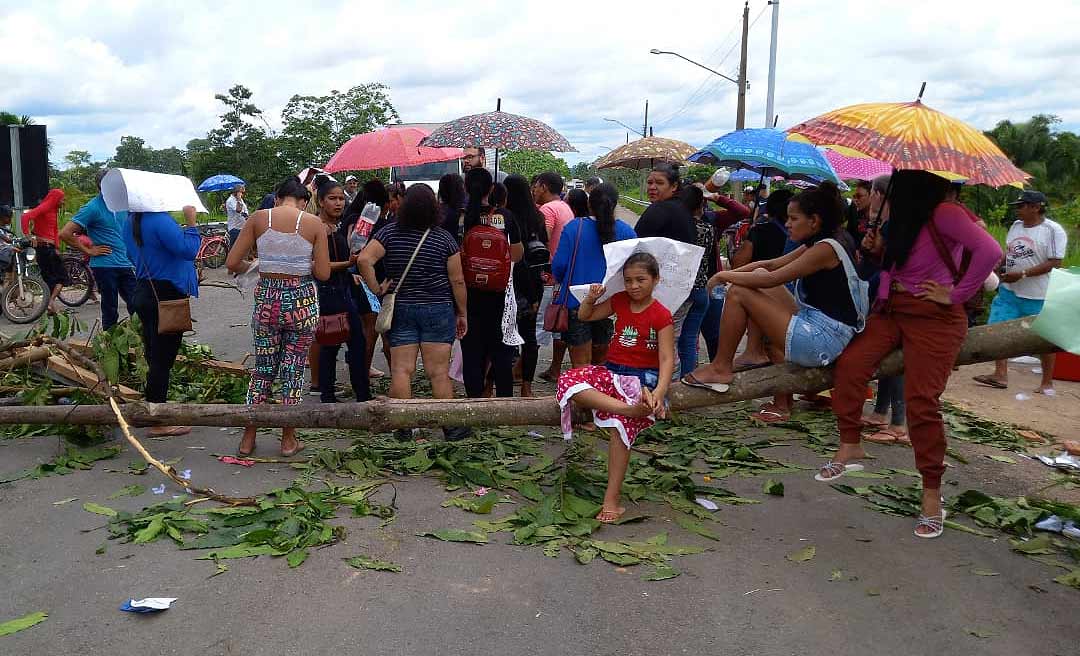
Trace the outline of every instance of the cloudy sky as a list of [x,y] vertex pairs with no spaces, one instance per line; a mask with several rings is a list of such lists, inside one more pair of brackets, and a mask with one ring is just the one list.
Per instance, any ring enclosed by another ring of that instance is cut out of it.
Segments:
[[[737,86],[676,58],[648,54],[651,48],[674,51],[737,78],[739,25],[744,0],[678,3],[594,0],[587,2],[423,2],[419,1],[203,2],[199,0],[37,0],[0,6],[1,81],[0,108],[47,123],[57,163],[71,149],[89,150],[97,160],[111,156],[122,135],[140,136],[154,147],[180,146],[216,126],[220,105],[212,97],[238,82],[248,86],[276,129],[282,107],[293,93],[321,95],[365,82],[385,82],[404,122],[434,122],[492,109],[501,96],[504,110],[539,118],[561,131],[581,152],[566,156],[570,162],[593,159],[625,141],[627,131],[605,117],[640,127],[646,98],[654,133],[700,145],[734,128]],[[1080,1],[1043,0],[1026,13],[1015,0],[861,0],[781,0],[775,110],[783,127],[853,102],[913,100],[922,81],[928,82],[924,102],[986,130],[1002,119],[1023,120],[1036,113],[1058,114],[1067,129],[1080,130]],[[764,125],[771,9],[765,0],[750,0],[748,126]]]

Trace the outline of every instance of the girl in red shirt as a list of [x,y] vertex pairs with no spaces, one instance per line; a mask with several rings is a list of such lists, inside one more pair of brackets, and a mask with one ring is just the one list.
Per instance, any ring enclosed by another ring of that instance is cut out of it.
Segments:
[[672,314],[651,295],[659,279],[659,264],[649,253],[635,253],[628,258],[622,269],[625,289],[597,306],[596,301],[606,293],[603,286],[594,284],[580,306],[578,317],[583,321],[593,321],[616,315],[615,334],[609,346],[606,366],[588,366],[571,370],[559,377],[557,398],[564,411],[563,427],[566,438],[570,433],[570,400],[580,407],[592,410],[596,425],[610,429],[608,457],[608,484],[602,507],[596,519],[604,523],[615,523],[626,510],[618,504],[629,460],[631,446],[638,433],[666,415],[665,400],[674,369],[675,344]]

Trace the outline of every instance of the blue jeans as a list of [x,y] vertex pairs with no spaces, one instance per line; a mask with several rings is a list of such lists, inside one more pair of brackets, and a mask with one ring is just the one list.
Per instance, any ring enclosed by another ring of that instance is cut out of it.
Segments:
[[414,344],[433,343],[453,344],[456,334],[456,316],[453,302],[422,304],[403,303],[399,301],[396,305],[391,329],[387,334],[391,348]]
[[118,322],[118,296],[124,300],[129,315],[134,313],[132,305],[137,284],[135,276],[131,269],[122,267],[92,267],[91,270],[99,291],[103,330],[107,330]]
[[883,415],[891,409],[890,424],[896,426],[904,425],[906,409],[904,398],[904,376],[883,377],[879,379],[876,399],[874,409],[874,414]]
[[798,313],[793,316],[788,325],[785,348],[786,360],[804,367],[824,367],[834,362],[856,333],[853,328],[834,319],[812,306],[802,305]]
[[690,291],[688,299],[691,303],[689,310],[683,322],[682,329],[678,336],[677,349],[680,362],[680,376],[684,376],[691,372],[697,367],[699,340],[699,333],[710,304],[710,298],[707,287]]
[[724,306],[724,299],[718,299],[710,297],[709,305],[700,328],[701,335],[705,340],[710,361],[714,360],[717,354],[720,331],[720,322],[722,317]]
[[[350,290],[342,294],[341,302],[348,317],[349,329],[349,338],[345,343],[348,348],[346,355],[346,362],[349,368],[350,382],[357,402],[370,400],[369,370],[366,359],[366,341],[360,316]],[[319,378],[318,383],[322,402],[336,402],[335,392],[337,357],[342,345],[321,345],[319,349]]]
[[608,362],[604,366],[614,374],[620,375],[633,376],[638,378],[643,388],[654,390],[658,384],[659,376],[659,371],[656,369],[650,369],[634,367]]

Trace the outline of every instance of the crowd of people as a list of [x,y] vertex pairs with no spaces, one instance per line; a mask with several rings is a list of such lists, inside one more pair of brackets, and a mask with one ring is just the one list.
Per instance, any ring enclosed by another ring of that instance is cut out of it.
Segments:
[[[569,191],[558,173],[494,176],[485,166],[483,149],[467,149],[461,174],[445,174],[436,188],[347,177],[344,184],[316,171],[287,179],[250,215],[240,187],[226,201],[230,242],[227,268],[238,275],[258,267],[252,324],[254,361],[247,403],[263,404],[276,392],[282,405],[298,404],[307,386],[326,404],[341,400],[335,372],[343,345],[354,400],[370,400],[374,350],[380,338],[390,371],[389,397],[409,399],[419,360],[436,399],[454,398],[454,378],[462,382],[468,398],[533,394],[540,344],[552,344],[552,363],[538,377],[555,383],[568,434],[574,405],[592,410],[594,425],[610,430],[609,485],[598,520],[612,523],[621,517],[620,492],[635,435],[666,414],[666,399],[673,383],[724,393],[739,371],[780,362],[837,369],[831,403],[838,420],[840,449],[815,477],[829,482],[862,468],[862,440],[910,443],[923,481],[922,513],[914,534],[928,539],[942,533],[941,476],[944,470],[945,438],[938,402],[973,317],[970,301],[1000,278],[1001,286],[990,312],[991,323],[1039,313],[1049,273],[1065,257],[1065,232],[1047,216],[1045,195],[1024,191],[1004,254],[978,217],[957,201],[955,185],[929,173],[909,170],[854,184],[850,204],[829,181],[800,192],[747,187],[742,203],[707,185],[686,183],[670,163],[653,166],[645,182],[650,203],[633,226],[617,218],[618,189],[595,178]],[[183,228],[168,213],[112,213],[98,195],[57,233],[53,192],[22,226],[47,250],[61,240],[87,253],[102,293],[103,323],[116,324],[118,297],[141,319],[148,364],[146,400],[163,403],[182,335],[159,331],[159,303],[199,295],[193,264],[200,242],[193,208],[185,208]],[[637,251],[621,265],[624,290],[605,298],[606,244],[641,237],[661,237],[702,248],[689,295],[678,307],[665,307],[654,296],[662,268],[653,255]],[[863,415],[867,385],[882,358],[901,347],[908,375],[882,378],[873,412]],[[752,415],[766,424],[790,419],[793,395],[779,394]],[[1008,384],[1004,362],[976,381],[1001,389]],[[292,429],[282,431],[281,454],[290,457],[304,448]],[[250,456],[257,446],[252,427],[242,436],[238,453]],[[468,437],[469,428],[446,428],[446,440]],[[183,434],[187,427],[154,428],[156,434]],[[569,289],[580,284],[590,289],[581,301]],[[1053,394],[1052,378],[1046,377],[1039,392]],[[89,234],[91,247],[77,241],[79,231]],[[709,360],[699,365],[702,340]],[[1053,372],[1048,355],[1042,371]]]

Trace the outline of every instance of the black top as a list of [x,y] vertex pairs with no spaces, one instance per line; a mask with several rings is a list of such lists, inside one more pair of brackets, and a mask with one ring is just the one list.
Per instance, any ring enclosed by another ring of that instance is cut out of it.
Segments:
[[[841,261],[832,270],[821,270],[803,278],[800,283],[804,298],[804,302],[814,307],[834,319],[853,327],[857,326],[858,318],[851,295],[844,265]],[[845,244],[842,238],[841,243],[852,257],[850,244]]]
[[454,237],[460,244],[463,236],[461,215],[464,209],[460,208],[455,208],[440,202],[441,226]]
[[693,216],[679,200],[670,199],[652,203],[642,214],[635,227],[635,231],[638,237],[664,237],[690,244],[697,244],[697,230]]
[[[328,245],[329,259],[331,263],[345,261],[349,259],[350,255],[347,239],[335,231],[328,235]],[[323,285],[340,289],[347,289],[352,283],[352,277],[347,267],[346,269],[332,270],[329,279]]]
[[765,261],[782,257],[788,236],[786,229],[777,221],[766,219],[753,225],[748,232],[747,237],[753,246],[751,262]]

